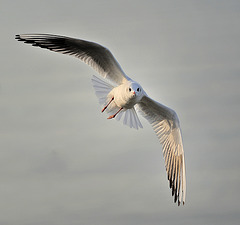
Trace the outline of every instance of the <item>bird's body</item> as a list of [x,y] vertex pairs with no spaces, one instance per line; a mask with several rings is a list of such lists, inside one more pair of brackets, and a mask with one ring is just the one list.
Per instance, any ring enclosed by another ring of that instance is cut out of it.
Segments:
[[143,96],[143,91],[141,87],[137,82],[132,81],[128,81],[124,83],[112,89],[112,90],[109,94],[110,97],[114,97],[114,100],[116,104],[118,107],[122,107],[126,109],[130,109],[134,107],[134,105],[140,102]]
[[46,48],[53,51],[75,56],[95,69],[104,79],[93,76],[92,81],[95,92],[99,100],[100,104],[105,107],[101,110],[110,114],[109,119],[115,118],[120,121],[123,117],[123,123],[129,126],[137,129],[143,127],[136,112],[136,109],[147,119],[152,126],[159,140],[162,145],[168,179],[174,200],[179,205],[185,202],[186,186],[185,164],[183,146],[179,120],[175,111],[157,102],[150,98],[139,84],[131,79],[125,74],[116,60],[108,49],[96,43],[57,35],[41,34],[26,34],[24,35],[16,35],[16,39],[39,47]]

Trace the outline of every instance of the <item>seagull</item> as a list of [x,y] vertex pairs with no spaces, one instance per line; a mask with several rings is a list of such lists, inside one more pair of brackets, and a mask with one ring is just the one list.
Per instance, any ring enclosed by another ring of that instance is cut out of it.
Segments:
[[162,146],[163,155],[168,179],[174,202],[178,204],[178,206],[182,203],[184,206],[186,195],[186,180],[185,163],[182,137],[179,120],[175,111],[161,104],[149,97],[140,84],[133,80],[125,74],[121,67],[110,51],[105,47],[97,43],[79,39],[64,36],[48,34],[21,34],[14,37],[19,41],[56,52],[69,55],[74,56],[90,66],[100,74],[101,78],[94,75],[92,78],[92,83],[100,104],[103,106],[102,111],[109,114],[109,119],[123,120],[123,124],[135,129],[142,128],[137,112],[141,114],[150,123],[158,138]]

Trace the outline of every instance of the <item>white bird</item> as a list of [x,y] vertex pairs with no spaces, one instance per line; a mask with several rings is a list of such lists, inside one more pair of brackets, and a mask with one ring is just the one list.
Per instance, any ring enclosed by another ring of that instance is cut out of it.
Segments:
[[167,175],[174,200],[178,205],[185,203],[186,189],[186,185],[185,164],[183,146],[179,120],[175,111],[157,102],[150,98],[139,84],[128,77],[123,71],[111,52],[106,48],[96,43],[78,39],[56,35],[44,34],[23,34],[16,35],[16,39],[20,41],[53,51],[74,56],[95,69],[105,80],[93,76],[92,81],[95,91],[100,103],[104,106],[101,112],[107,111],[110,115],[108,119],[116,118],[118,120],[123,119],[123,123],[129,126],[137,129],[142,127],[141,123],[136,112],[136,109],[147,119],[152,126],[162,146],[163,153]]

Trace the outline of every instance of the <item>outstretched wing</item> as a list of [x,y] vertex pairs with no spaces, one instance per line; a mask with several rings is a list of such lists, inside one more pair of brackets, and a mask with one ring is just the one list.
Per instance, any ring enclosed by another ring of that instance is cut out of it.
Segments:
[[163,105],[157,102],[146,96],[144,96],[138,106],[143,116],[149,121],[162,145],[164,158],[165,160],[165,165],[170,186],[172,190],[172,194],[174,197],[174,202],[178,202],[178,206],[182,201],[183,205],[185,201],[186,189],[186,185],[185,164],[183,147],[182,140],[181,132],[179,122],[177,115],[174,111]]
[[106,78],[118,84],[122,84],[125,81],[129,79],[125,74],[116,60],[110,51],[106,48],[96,43],[78,39],[56,35],[44,34],[23,34],[15,36],[18,41],[22,41],[28,44],[32,44],[33,46],[37,46],[43,48],[49,49],[49,50],[75,56],[81,60],[85,63],[92,67],[101,75]]

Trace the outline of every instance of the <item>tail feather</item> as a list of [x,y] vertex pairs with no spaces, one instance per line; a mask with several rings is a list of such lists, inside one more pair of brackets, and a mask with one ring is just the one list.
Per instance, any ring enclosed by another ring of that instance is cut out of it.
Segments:
[[106,82],[94,75],[93,74],[92,80],[92,84],[95,90],[95,93],[99,100],[100,105],[102,105],[106,104],[106,103],[108,99],[108,95],[110,91],[114,88],[114,86]]

